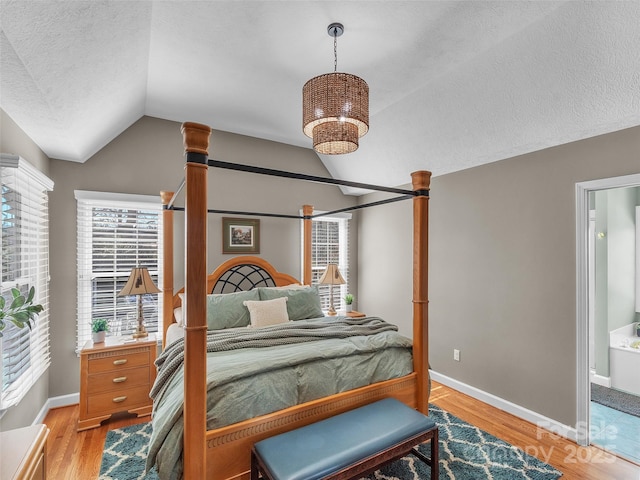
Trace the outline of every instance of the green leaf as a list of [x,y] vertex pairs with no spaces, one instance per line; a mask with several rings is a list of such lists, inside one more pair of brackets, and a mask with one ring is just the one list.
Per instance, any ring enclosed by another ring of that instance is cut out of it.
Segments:
[[16,320],[24,323],[29,321],[29,314],[25,311],[18,311],[20,312],[15,312],[11,317]]
[[33,299],[35,295],[35,288],[32,286],[29,291],[28,294],[26,301],[26,303],[32,303]]
[[20,292],[19,290],[15,288],[11,288],[11,291],[13,298],[18,298],[16,297],[20,296]]
[[15,310],[21,307],[25,304],[25,298],[20,295],[16,297],[15,296],[11,304],[10,309],[11,310]]
[[31,315],[35,315],[40,313],[44,310],[42,306],[43,305],[36,304],[38,305],[31,305],[27,307],[26,306],[26,311]]
[[5,304],[6,302],[4,297],[0,296],[0,311],[3,311],[5,307]]
[[19,328],[24,328],[24,322],[18,320],[14,318],[10,319],[10,321]]

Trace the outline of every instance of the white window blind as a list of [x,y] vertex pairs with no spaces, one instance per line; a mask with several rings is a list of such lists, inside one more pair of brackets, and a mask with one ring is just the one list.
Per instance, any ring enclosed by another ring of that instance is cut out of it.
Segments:
[[[351,214],[342,213],[331,216],[318,217],[312,220],[312,285],[317,285],[328,264],[332,263],[337,264],[346,284],[333,287],[334,306],[336,310],[344,310],[344,297],[349,291],[349,226]],[[330,303],[330,285],[319,285],[322,310],[328,310]],[[317,211],[313,214],[319,214],[324,212]]]
[[[93,319],[102,318],[108,321],[111,335],[129,335],[135,330],[138,315],[137,296],[116,296],[126,283],[132,268],[139,266],[147,268],[155,284],[161,289],[162,281],[160,267],[162,263],[162,207],[160,198],[155,196],[122,194],[101,192],[75,191],[77,203],[77,281],[78,289],[77,312],[77,345],[78,351],[91,336],[90,324]],[[162,294],[142,295],[143,315],[148,332],[162,332]]]
[[0,177],[2,200],[2,232],[0,239],[2,254],[2,273],[0,293],[8,303],[12,300],[11,288],[17,288],[25,297],[31,287],[35,288],[34,304],[41,304],[44,309],[32,324],[32,328],[19,328],[7,320],[0,344],[0,363],[2,374],[2,389],[0,397],[0,410],[16,405],[47,369],[50,364],[49,341],[49,279],[48,192],[53,189],[53,182],[20,156],[0,154]]

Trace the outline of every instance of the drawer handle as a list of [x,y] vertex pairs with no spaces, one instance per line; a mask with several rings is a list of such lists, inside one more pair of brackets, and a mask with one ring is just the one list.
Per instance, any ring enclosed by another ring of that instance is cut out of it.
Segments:
[[120,396],[122,397],[117,397],[113,398],[113,402],[116,403],[120,403],[126,400],[128,398],[125,396]]
[[121,377],[119,377],[112,379],[113,383],[121,383],[126,381],[127,379],[127,377],[125,376]]
[[121,365],[126,364],[128,360],[126,359],[121,359],[113,361],[113,365]]

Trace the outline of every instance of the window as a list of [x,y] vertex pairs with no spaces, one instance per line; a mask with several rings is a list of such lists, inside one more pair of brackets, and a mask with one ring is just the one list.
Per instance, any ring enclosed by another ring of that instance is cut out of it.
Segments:
[[[333,287],[333,294],[334,306],[336,310],[344,309],[344,297],[349,291],[349,222],[352,214],[336,214],[332,216],[314,218],[312,222],[312,285],[317,285],[328,264],[333,263],[337,264],[346,284]],[[330,303],[330,285],[319,285],[322,310],[328,310]],[[323,213],[316,210],[315,214]]]
[[[162,225],[161,202],[159,197],[98,192],[76,191],[77,207],[77,256],[78,294],[77,317],[77,345],[78,351],[91,336],[90,324],[93,319],[102,318],[108,321],[111,335],[128,335],[136,329],[138,313],[136,296],[116,296],[126,283],[132,268],[139,266],[147,268],[157,286],[161,287],[162,241]],[[161,294],[148,294],[141,297],[146,328],[150,332],[162,332]]]
[[0,238],[2,253],[2,268],[0,293],[8,302],[12,298],[11,289],[16,288],[25,295],[33,285],[35,292],[34,303],[42,305],[44,309],[32,325],[32,329],[15,327],[11,322],[7,322],[2,336],[0,363],[2,374],[2,383],[0,399],[0,410],[16,405],[47,369],[50,364],[49,341],[49,283],[48,192],[53,189],[53,182],[22,158],[17,156],[2,154],[0,158],[0,183],[2,202],[2,232]]

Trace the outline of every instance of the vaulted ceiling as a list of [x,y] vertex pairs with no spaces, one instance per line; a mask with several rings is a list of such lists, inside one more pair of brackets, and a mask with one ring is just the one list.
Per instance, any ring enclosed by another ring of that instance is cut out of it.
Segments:
[[0,107],[52,158],[83,163],[143,115],[178,121],[197,121],[217,129],[311,148],[311,140],[301,132],[301,89],[312,76],[333,71],[333,41],[325,29],[333,21],[344,23],[346,33],[338,39],[338,70],[356,74],[368,82],[370,89],[370,132],[360,140],[359,151],[345,156],[319,156],[334,177],[386,185],[404,184],[410,171],[427,168],[437,175],[640,124],[640,1],[497,1],[143,1],[54,1],[0,0],[0,58],[1,62]]

